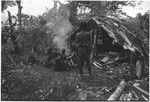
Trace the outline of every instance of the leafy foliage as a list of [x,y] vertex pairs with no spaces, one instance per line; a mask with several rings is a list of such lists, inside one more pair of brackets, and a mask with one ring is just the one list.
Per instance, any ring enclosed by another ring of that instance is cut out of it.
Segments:
[[[82,16],[79,18],[83,18],[82,17],[86,20],[95,16],[108,16],[113,15],[117,17],[119,17],[121,15],[128,17],[122,10],[121,12],[121,8],[124,6],[130,6],[135,7],[138,3],[138,6],[141,2],[136,3],[136,1],[70,1],[69,5],[68,6],[70,10],[70,20],[72,24],[76,26],[80,21],[78,16]],[[86,10],[86,8],[90,9],[90,12],[88,14],[84,13]],[[82,8],[83,10],[84,11],[79,14],[77,13],[80,9],[82,12]]]
[[136,40],[135,43],[139,43],[140,46],[141,44],[141,49],[145,51],[143,52],[148,54],[149,50],[149,42],[148,44],[149,40],[149,31],[148,29],[149,25],[148,20],[149,22],[149,17],[148,19],[149,14],[147,13],[144,14],[146,15],[141,16],[141,14],[137,14],[137,16],[138,17],[127,20],[126,24],[125,24],[128,30],[129,30],[135,35],[137,39],[138,39],[140,40]]
[[1,2],[2,6],[1,7],[1,11],[5,10],[5,8],[6,10],[8,6],[13,6],[17,4],[13,1],[6,1],[2,0]]
[[[10,59],[9,57],[13,57],[12,56],[13,52],[14,45],[15,46],[12,40],[11,35],[14,35],[16,37],[15,41],[16,43],[19,47],[22,52],[23,50],[23,56],[20,56],[20,58],[23,57],[27,57],[27,60],[31,53],[34,48],[34,53],[40,54],[45,54],[48,47],[52,45],[52,43],[49,43],[51,39],[48,39],[51,37],[46,37],[51,35],[46,32],[47,31],[45,25],[46,21],[39,17],[35,17],[26,15],[22,15],[22,28],[20,32],[20,29],[16,29],[17,26],[13,26],[12,31],[9,29],[12,29],[8,26],[3,27],[2,30],[2,52],[4,52],[7,54],[3,54],[3,59],[7,58]],[[16,59],[14,58],[16,57],[12,58],[12,59]],[[8,47],[8,48],[6,47],[7,45]],[[7,57],[5,56],[9,56]],[[11,49],[8,49],[9,48]]]
[[[60,30],[60,36],[64,34],[64,29],[61,30],[58,28],[64,26],[67,28],[70,23],[59,23],[65,21],[71,22],[75,29],[81,21],[81,18],[79,21],[79,15],[87,20],[93,17],[97,18],[111,33],[116,33],[117,38],[120,40],[120,43],[125,43],[124,39],[118,34],[123,34],[123,37],[128,37],[130,41],[132,41],[133,45],[141,49],[144,53],[148,53],[149,49],[149,18],[149,14],[142,15],[138,14],[136,18],[127,17],[129,19],[123,19],[119,17],[122,11],[118,12],[121,6],[130,5],[135,6],[134,2],[120,1],[71,1],[67,4],[62,4],[58,1],[54,1],[54,7],[50,10],[41,16],[37,17],[24,14],[20,14],[21,20],[21,29],[18,29],[18,18],[15,24],[11,23],[6,26],[2,26],[2,85],[2,92],[10,93],[10,100],[48,100],[55,99],[59,98],[63,100],[79,100],[77,95],[79,94],[79,97],[88,96],[83,93],[87,92],[91,95],[96,99],[98,92],[99,101],[103,96],[107,99],[103,94],[107,92],[101,88],[104,86],[111,87],[106,85],[111,85],[112,81],[114,82],[114,85],[117,84],[118,80],[117,78],[121,78],[122,73],[128,74],[132,74],[129,69],[130,69],[129,65],[123,65],[119,67],[112,68],[111,64],[106,73],[100,69],[98,70],[93,68],[96,80],[91,79],[86,77],[85,80],[89,83],[84,83],[80,78],[77,73],[72,71],[64,73],[56,73],[48,69],[43,66],[37,65],[33,66],[27,65],[29,61],[28,60],[33,53],[36,56],[33,56],[42,62],[47,57],[46,52],[49,47],[53,48],[56,46],[53,41],[55,33],[55,27],[57,28],[56,30]],[[2,10],[6,9],[4,3],[7,1],[2,1]],[[112,80],[113,76],[116,76],[115,81]],[[87,14],[86,11],[88,7],[89,12]],[[78,13],[79,9],[83,12]],[[60,7],[57,7],[59,3]],[[58,25],[60,27],[56,27]],[[107,75],[110,74],[110,76]]]

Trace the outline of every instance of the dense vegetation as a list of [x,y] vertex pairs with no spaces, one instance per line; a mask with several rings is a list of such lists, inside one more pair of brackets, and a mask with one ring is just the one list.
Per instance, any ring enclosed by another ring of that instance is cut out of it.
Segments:
[[[1,29],[2,29],[1,35],[2,35],[1,43],[2,41],[1,48],[2,57],[1,61],[2,65],[1,69],[2,81],[2,92],[10,94],[10,99],[5,100],[17,100],[24,96],[17,97],[16,93],[22,91],[17,91],[20,87],[23,88],[22,86],[19,86],[19,88],[14,88],[15,86],[11,80],[16,81],[17,85],[25,85],[22,80],[26,80],[23,74],[19,74],[19,69],[28,74],[32,77],[32,82],[25,82],[34,84],[35,79],[39,79],[41,82],[47,78],[51,78],[52,72],[46,71],[44,66],[46,62],[48,57],[47,55],[48,49],[52,48],[56,48],[56,52],[60,52],[62,49],[66,49],[69,54],[69,46],[68,37],[78,26],[81,21],[89,20],[94,17],[99,17],[102,22],[106,20],[107,22],[103,23],[114,32],[117,32],[116,28],[113,29],[115,22],[125,28],[120,28],[122,32],[124,32],[131,42],[133,46],[137,47],[146,57],[145,60],[149,54],[149,10],[143,15],[139,14],[134,18],[130,17],[121,11],[121,7],[127,5],[136,6],[135,2],[130,1],[86,1],[88,2],[82,1],[71,1],[67,4],[63,4],[58,1],[54,1],[54,7],[46,12],[42,15],[37,17],[21,13],[21,2],[17,1],[10,2],[8,1],[2,1],[2,11],[6,9],[8,5],[14,6],[14,5],[18,6],[18,16],[11,15],[11,12],[8,12],[9,17],[7,22],[3,22]],[[26,100],[31,98],[31,100],[46,100],[44,96],[40,98],[31,94],[32,97],[29,96],[25,98]],[[56,79],[52,79],[59,82],[59,79],[57,79],[57,76],[65,78],[65,76],[61,74],[60,76],[55,74],[54,77],[56,76]],[[30,65],[30,60],[33,56],[34,61],[34,65]],[[76,83],[66,78],[67,86],[69,82]],[[40,78],[37,74],[43,73],[42,78]],[[39,73],[36,73],[37,68],[39,68]],[[74,75],[78,78],[78,75],[73,73],[72,76]],[[55,82],[51,87],[53,86],[55,90]],[[109,25],[110,21],[114,23]],[[71,91],[74,87],[70,89],[67,90]],[[13,70],[16,70],[15,75]],[[49,76],[45,76],[44,74],[45,73]],[[33,86],[31,84],[31,91]],[[58,8],[58,4],[61,6]],[[77,79],[71,79],[76,81]],[[40,82],[37,82],[38,86]],[[15,22],[12,21],[15,19]],[[42,72],[42,68],[44,69]],[[47,74],[51,73],[51,75]],[[47,93],[43,94],[46,95]],[[55,97],[52,98],[55,99]],[[119,70],[121,69],[116,69]],[[71,100],[74,98],[70,99]],[[68,95],[69,98],[69,94]]]

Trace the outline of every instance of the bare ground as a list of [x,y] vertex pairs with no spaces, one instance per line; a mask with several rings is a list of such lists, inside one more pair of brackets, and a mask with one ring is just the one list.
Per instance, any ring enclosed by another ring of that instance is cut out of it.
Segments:
[[[7,78],[3,79],[3,73],[2,76],[2,94],[1,96],[2,100],[24,101],[49,100],[107,100],[108,98],[114,91],[118,85],[120,81],[120,77],[118,73],[115,72],[115,69],[111,69],[114,71],[112,72],[109,70],[97,68],[93,66],[92,69],[92,76],[88,76],[88,71],[85,67],[84,70],[84,75],[81,77],[78,70],[76,69],[71,68],[70,70],[61,72],[57,72],[52,70],[52,68],[46,68],[40,65],[29,66],[23,65],[19,65],[21,66],[9,66],[11,70],[10,71],[10,76],[8,73]],[[4,73],[6,72],[1,72]]]

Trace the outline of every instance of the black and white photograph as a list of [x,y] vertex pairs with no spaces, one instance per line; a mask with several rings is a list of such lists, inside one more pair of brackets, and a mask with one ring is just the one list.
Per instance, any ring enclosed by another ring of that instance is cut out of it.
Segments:
[[149,101],[149,36],[150,0],[128,0],[126,1],[108,0],[36,0],[1,0],[1,101],[77,101]]

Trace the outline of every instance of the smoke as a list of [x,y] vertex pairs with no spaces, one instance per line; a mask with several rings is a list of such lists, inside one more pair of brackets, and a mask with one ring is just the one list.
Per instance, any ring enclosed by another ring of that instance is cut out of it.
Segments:
[[69,32],[71,32],[73,28],[73,27],[70,22],[66,19],[61,19],[61,21],[59,23],[55,24],[54,30],[55,36],[53,40],[54,43],[56,44],[58,49],[60,50],[65,49],[66,50],[66,54],[69,53],[69,48],[68,47],[66,38],[68,37]]
[[58,49],[60,50],[64,49],[66,50],[66,54],[70,53],[69,52],[69,50],[67,42],[68,34],[73,30],[73,26],[72,25],[69,21],[68,18],[69,20],[70,14],[70,9],[69,11],[68,6],[57,1],[54,1],[54,7],[47,13],[43,16],[44,18],[47,22],[46,26],[47,28],[47,33],[52,34],[50,35],[54,38],[53,39],[54,44],[56,44]]

